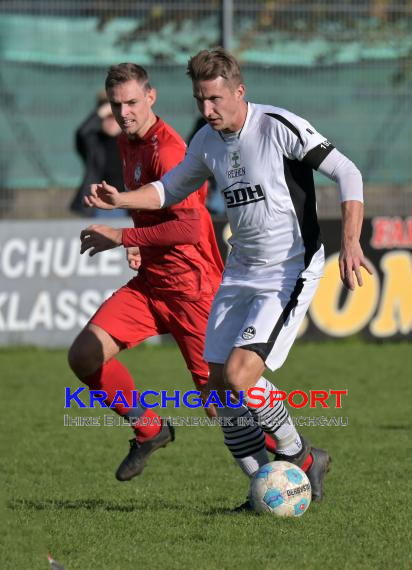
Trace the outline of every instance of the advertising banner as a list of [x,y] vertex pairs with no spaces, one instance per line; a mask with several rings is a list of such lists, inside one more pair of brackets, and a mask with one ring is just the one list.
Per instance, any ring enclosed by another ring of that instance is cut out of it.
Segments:
[[98,307],[112,292],[131,278],[133,273],[127,265],[124,248],[117,248],[89,258],[88,254],[80,255],[80,231],[96,221],[92,219],[76,220],[8,221],[0,223],[0,346],[25,344],[51,347],[68,346]]
[[[364,285],[350,292],[342,285],[339,274],[338,260],[340,248],[341,232],[341,220],[322,220],[320,223],[326,256],[324,275],[300,332],[300,336],[306,339],[339,338],[358,334],[370,339],[412,339],[412,217],[382,217],[364,220],[362,234],[362,245],[364,253],[374,268],[372,277],[363,270]],[[226,221],[218,221],[215,226],[220,248],[224,256],[228,256],[229,248],[227,241],[231,235]]]
[[[68,346],[100,304],[117,288],[128,281],[134,275],[127,265],[124,248],[117,248],[91,258],[86,254],[80,256],[80,231],[96,220],[90,219],[76,220],[5,221],[0,224],[0,346],[21,345],[32,345],[52,347]],[[343,287],[339,277],[338,261],[341,228],[338,219],[320,222],[326,251],[326,262],[324,275],[299,335],[304,339],[340,338],[359,334],[367,338],[386,340],[412,339],[412,218],[392,217],[378,217],[364,222],[362,242],[365,254],[375,269],[371,277],[364,271],[364,286],[349,292]],[[214,225],[223,257],[228,256],[229,248],[227,241],[230,234],[226,221],[217,220]]]

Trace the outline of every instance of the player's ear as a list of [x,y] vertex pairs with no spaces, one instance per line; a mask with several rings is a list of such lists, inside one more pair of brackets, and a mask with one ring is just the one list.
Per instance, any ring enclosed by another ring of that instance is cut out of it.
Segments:
[[244,84],[239,84],[237,88],[236,87],[236,92],[238,96],[239,99],[243,99],[245,95],[246,90]]
[[157,99],[157,90],[154,88],[150,88],[147,93],[147,98],[148,100],[150,105],[153,106]]

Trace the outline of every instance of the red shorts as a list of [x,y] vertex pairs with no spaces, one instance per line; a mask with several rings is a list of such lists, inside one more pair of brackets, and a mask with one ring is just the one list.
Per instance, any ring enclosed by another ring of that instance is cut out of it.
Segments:
[[117,291],[102,304],[90,321],[101,328],[128,348],[132,348],[141,342],[153,336],[169,333],[174,337],[186,362],[187,366],[198,389],[207,384],[208,378],[208,367],[203,358],[204,343],[207,321],[213,297],[210,295],[203,297],[196,301],[187,301],[176,298],[160,299],[151,298],[143,282],[136,278]]

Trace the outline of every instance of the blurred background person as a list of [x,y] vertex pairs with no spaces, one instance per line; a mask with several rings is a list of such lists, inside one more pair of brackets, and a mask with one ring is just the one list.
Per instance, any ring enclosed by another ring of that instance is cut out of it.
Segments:
[[83,197],[89,193],[90,185],[98,181],[104,180],[118,188],[123,188],[123,181],[121,161],[118,147],[117,138],[121,131],[114,117],[105,92],[101,90],[96,97],[96,107],[78,128],[75,134],[75,147],[84,164],[84,175],[81,183],[70,206],[71,211],[77,214],[96,217],[125,217],[127,213],[121,212],[114,215],[111,211],[109,216],[101,210],[83,207]]

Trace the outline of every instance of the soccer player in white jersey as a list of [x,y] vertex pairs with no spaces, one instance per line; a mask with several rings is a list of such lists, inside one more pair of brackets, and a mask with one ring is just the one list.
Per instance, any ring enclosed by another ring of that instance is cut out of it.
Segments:
[[[317,288],[324,264],[324,252],[317,220],[313,168],[337,182],[341,196],[342,226],[342,245],[339,260],[341,280],[350,289],[362,284],[361,266],[371,273],[371,269],[363,254],[359,241],[363,217],[363,189],[360,171],[307,121],[281,108],[247,102],[239,64],[233,56],[221,48],[200,52],[189,60],[187,72],[192,81],[194,97],[207,124],[194,136],[184,160],[160,179],[131,192],[121,193],[103,181],[92,186],[90,196],[85,199],[87,205],[103,208],[158,209],[181,201],[212,175],[224,198],[232,235],[230,240],[232,248],[226,266],[222,283],[213,303],[206,336],[205,357],[210,367],[209,387],[218,391],[222,401],[226,402],[225,390],[230,390],[234,400],[242,393],[244,405],[236,409],[226,406],[217,410],[219,417],[232,419],[222,423],[225,443],[243,471],[250,477],[269,460],[265,447],[263,430],[271,434],[277,441],[276,460],[287,460],[300,466],[307,474],[311,483],[313,500],[320,501],[323,496],[323,483],[330,464],[330,455],[325,451],[311,446],[307,440],[298,434],[283,402],[270,403],[270,392],[279,389],[262,376],[266,367],[273,371],[282,367]],[[259,388],[265,399],[264,405],[256,409],[256,400],[247,396],[247,390],[254,387]],[[89,248],[102,241],[102,237],[91,232],[85,239]],[[257,421],[251,423],[238,420],[251,416]],[[239,509],[251,508],[248,500]]]

